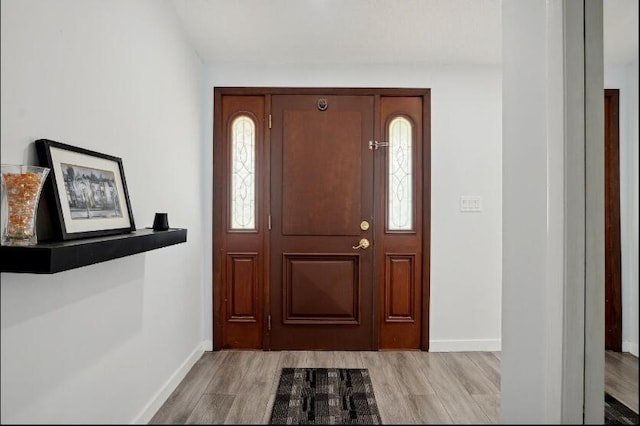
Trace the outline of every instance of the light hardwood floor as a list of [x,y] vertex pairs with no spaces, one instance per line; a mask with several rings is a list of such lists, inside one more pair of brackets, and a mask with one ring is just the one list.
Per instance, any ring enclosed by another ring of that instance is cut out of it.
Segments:
[[639,386],[638,381],[639,377],[638,358],[628,353],[605,351],[605,391],[633,410],[638,414],[639,400]]
[[[316,367],[369,368],[382,421],[388,424],[499,423],[500,414],[500,352],[433,353],[412,351],[348,352],[319,351],[229,351],[205,353],[151,420],[150,424],[264,424],[268,423],[281,367]],[[638,358],[625,354],[607,352],[605,370],[607,391],[637,411],[638,403]]]

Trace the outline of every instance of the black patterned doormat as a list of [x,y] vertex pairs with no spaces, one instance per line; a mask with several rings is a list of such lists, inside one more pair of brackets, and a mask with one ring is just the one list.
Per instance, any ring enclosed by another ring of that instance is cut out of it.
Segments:
[[283,368],[281,374],[269,424],[381,424],[380,417],[371,381],[367,369],[315,368]]
[[639,418],[638,414],[609,394],[605,392],[605,424],[620,424],[637,425],[639,422]]

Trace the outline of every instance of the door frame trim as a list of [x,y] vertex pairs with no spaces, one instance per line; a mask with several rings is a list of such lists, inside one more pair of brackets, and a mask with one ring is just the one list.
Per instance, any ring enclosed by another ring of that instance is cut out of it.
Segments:
[[[622,352],[622,311],[621,268],[621,237],[620,204],[619,120],[619,89],[605,89],[605,103],[609,102],[610,109],[605,109],[605,146],[604,150],[605,162],[605,197],[604,201],[605,207],[605,299],[609,301],[605,305],[605,349]],[[612,245],[606,244],[611,241]]]
[[[219,206],[224,205],[222,185],[226,181],[223,175],[224,168],[223,147],[222,98],[230,95],[265,96],[264,136],[265,158],[263,182],[259,187],[263,191],[262,204],[258,209],[260,216],[256,219],[267,221],[271,199],[270,194],[270,132],[268,118],[271,113],[271,96],[283,94],[308,94],[374,96],[374,136],[380,140],[380,127],[379,104],[381,96],[410,96],[422,98],[423,124],[422,142],[423,146],[422,160],[423,164],[423,195],[422,218],[423,226],[422,245],[422,289],[421,350],[425,351],[429,349],[430,264],[431,200],[431,90],[426,88],[326,88],[262,87],[213,87],[213,168],[212,287],[213,350],[220,350],[222,346],[222,306],[224,302],[222,261],[225,251],[225,236],[224,211]],[[263,349],[268,350],[270,346],[270,338],[268,329],[268,317],[270,313],[270,248],[268,232],[265,232],[262,240],[263,254],[262,265],[264,278],[262,291],[263,313]],[[378,347],[378,301],[377,292],[374,288],[373,297],[373,342]]]

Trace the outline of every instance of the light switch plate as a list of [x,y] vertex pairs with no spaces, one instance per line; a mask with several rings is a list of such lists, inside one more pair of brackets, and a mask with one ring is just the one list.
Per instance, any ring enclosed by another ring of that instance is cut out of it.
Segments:
[[460,196],[460,212],[478,212],[482,211],[482,200],[480,196]]

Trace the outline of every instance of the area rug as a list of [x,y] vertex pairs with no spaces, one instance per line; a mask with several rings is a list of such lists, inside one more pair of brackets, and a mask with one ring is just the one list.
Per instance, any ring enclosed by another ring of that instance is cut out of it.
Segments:
[[367,369],[317,368],[283,368],[281,374],[269,424],[381,424],[379,412],[369,374]]
[[609,394],[605,392],[605,424],[622,424],[637,425],[639,421],[639,417],[638,414]]

